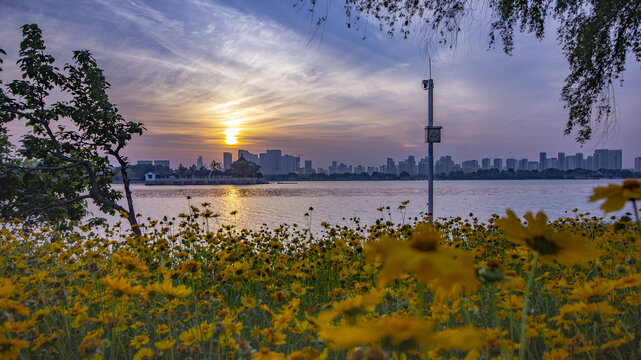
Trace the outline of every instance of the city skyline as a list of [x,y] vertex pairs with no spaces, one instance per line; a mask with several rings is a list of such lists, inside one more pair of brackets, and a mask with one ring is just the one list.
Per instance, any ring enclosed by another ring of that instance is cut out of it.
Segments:
[[[597,149],[591,154],[558,152],[555,157],[549,156],[547,152],[539,152],[538,161],[527,158],[500,157],[488,158],[463,160],[458,163],[449,155],[445,155],[435,158],[434,174],[447,173],[458,171],[469,172],[494,169],[501,170],[535,170],[542,171],[547,169],[568,170],[583,169],[596,171],[601,169],[616,170],[631,170],[635,172],[641,172],[641,156],[634,156],[634,166],[630,168],[623,167],[623,151],[619,149]],[[298,156],[283,153],[281,149],[268,149],[263,153],[253,153],[245,149],[238,149],[236,158],[231,152],[224,152],[222,162],[212,159],[223,170],[229,170],[233,162],[243,159],[260,165],[262,174],[268,175],[294,173],[302,174],[321,173],[357,173],[366,172],[370,174],[377,172],[399,174],[404,171],[411,175],[428,173],[428,156],[418,158],[413,155],[408,155],[406,159],[397,161],[393,158],[386,158],[385,164],[376,165],[346,164],[341,160],[333,160],[326,166],[314,166],[312,160],[306,160]],[[138,160],[137,165],[162,165],[172,168],[167,160]],[[178,164],[186,167],[195,166],[199,169],[203,167],[203,158],[201,154],[197,159],[195,164]]]
[[[277,149],[323,164],[340,157],[346,162],[374,165],[386,157],[400,158],[427,153],[422,131],[426,121],[426,95],[419,83],[429,75],[427,61],[418,36],[411,35],[409,40],[390,38],[370,27],[365,41],[361,32],[346,29],[341,4],[330,7],[327,24],[317,36],[309,18],[291,7],[289,1],[186,2],[180,5],[167,1],[117,0],[76,0],[39,3],[5,1],[0,7],[7,20],[0,24],[1,46],[7,52],[1,75],[3,81],[18,78],[15,62],[21,37],[19,27],[26,22],[40,24],[46,44],[60,67],[71,60],[72,49],[90,49],[112,86],[109,95],[127,120],[144,123],[149,131],[129,143],[125,152],[131,159],[158,158],[191,164],[193,153],[209,157],[240,147],[251,149]],[[567,113],[559,99],[567,64],[552,32],[541,42],[529,34],[516,34],[514,56],[507,56],[497,49],[487,51],[484,24],[475,24],[473,34],[462,32],[455,52],[439,48],[431,50],[435,95],[434,123],[443,127],[443,141],[435,146],[435,158],[448,153],[457,159],[480,157],[533,157],[541,147],[551,152],[590,153],[601,148],[623,149],[623,168],[633,168],[634,155],[639,149],[641,102],[636,101],[641,90],[641,74],[637,66],[627,66],[625,87],[615,86],[617,122],[612,128],[596,128],[595,139],[582,147],[574,142],[574,136],[563,136]],[[22,128],[18,122],[10,124],[13,135],[20,136]]]

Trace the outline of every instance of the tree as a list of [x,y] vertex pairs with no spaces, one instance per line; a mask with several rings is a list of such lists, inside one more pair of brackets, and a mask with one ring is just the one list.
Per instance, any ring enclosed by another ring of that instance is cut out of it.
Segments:
[[237,177],[257,177],[259,173],[260,166],[252,162],[250,162],[241,157],[242,158],[232,163],[230,169],[232,176]]
[[210,165],[211,170],[215,173],[219,173],[220,172],[222,168],[222,164],[221,163],[216,161],[217,160],[212,160],[211,164]]
[[[561,94],[569,113],[565,131],[566,136],[576,131],[576,142],[584,143],[591,138],[594,125],[600,122],[608,123],[613,111],[613,83],[618,80],[622,83],[622,77],[628,54],[634,55],[637,62],[641,62],[641,1],[621,0],[488,0],[489,13],[492,18],[489,35],[489,46],[495,46],[498,38],[506,54],[511,54],[514,48],[514,28],[522,32],[532,32],[539,40],[545,36],[545,24],[552,19],[558,23],[557,36],[570,67],[570,73],[566,78]],[[417,22],[427,44],[454,45],[464,19],[475,19],[475,10],[487,3],[473,0],[345,0],[344,8],[348,18],[347,28],[358,27],[363,18],[377,22],[380,29],[386,31],[390,36],[399,33],[406,39]],[[310,11],[319,26],[327,19],[326,12],[319,11],[316,0],[291,0],[294,6],[303,7]]]
[[[23,38],[20,47],[18,64],[22,74],[22,80],[15,80],[0,88],[0,195],[0,216],[7,218],[16,216],[31,221],[49,221],[62,225],[68,220],[79,220],[87,215],[86,200],[92,199],[101,211],[112,214],[118,211],[127,218],[134,232],[139,234],[127,170],[130,162],[121,152],[134,135],[141,135],[145,129],[140,123],[125,121],[116,108],[109,100],[107,92],[110,86],[89,50],[73,51],[74,64],[65,64],[63,73],[54,64],[54,58],[46,53],[41,31],[36,24],[22,26]],[[21,138],[19,146],[10,142],[7,133],[8,122],[24,120],[28,133]],[[120,167],[127,204],[125,208],[116,202],[123,197],[121,192],[110,188],[114,173],[109,160],[115,161]]]

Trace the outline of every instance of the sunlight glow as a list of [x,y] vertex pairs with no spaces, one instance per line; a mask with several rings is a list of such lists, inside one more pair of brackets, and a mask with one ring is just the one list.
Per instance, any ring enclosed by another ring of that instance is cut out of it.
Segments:
[[239,134],[239,130],[237,129],[228,129],[222,133],[227,137],[225,139],[225,143],[229,145],[234,145],[238,144],[238,140],[237,137]]

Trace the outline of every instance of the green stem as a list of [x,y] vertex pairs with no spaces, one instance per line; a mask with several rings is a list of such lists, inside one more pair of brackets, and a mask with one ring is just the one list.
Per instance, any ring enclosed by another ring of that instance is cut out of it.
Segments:
[[534,257],[533,264],[527,279],[526,289],[524,294],[522,314],[520,328],[520,341],[519,356],[519,360],[524,360],[526,356],[527,341],[526,334],[527,316],[528,304],[531,291],[534,283],[534,278],[539,254],[540,253],[536,252]]
[[641,235],[641,222],[639,216],[638,208],[637,206],[636,199],[632,199],[633,209],[634,207],[634,212],[637,224],[637,228],[640,235]]

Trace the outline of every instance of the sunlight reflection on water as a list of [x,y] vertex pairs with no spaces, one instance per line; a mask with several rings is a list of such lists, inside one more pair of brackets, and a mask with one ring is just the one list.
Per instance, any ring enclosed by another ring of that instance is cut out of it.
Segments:
[[[133,194],[137,211],[145,218],[159,219],[165,216],[170,218],[189,211],[189,205],[198,206],[205,202],[210,203],[212,212],[220,214],[219,224],[236,224],[240,227],[255,229],[265,224],[272,228],[284,223],[306,226],[307,219],[304,215],[312,206],[311,219],[314,228],[324,221],[339,225],[353,225],[352,218],[357,217],[366,225],[383,216],[399,223],[403,216],[398,207],[402,201],[411,200],[405,212],[406,218],[418,216],[427,211],[427,181],[366,181],[338,182],[300,182],[293,184],[274,184],[239,186],[155,186],[133,185]],[[583,212],[587,211],[596,216],[603,216],[598,203],[589,203],[588,198],[595,186],[604,186],[610,183],[620,183],[622,180],[531,180],[509,181],[435,181],[435,216],[440,217],[467,217],[470,213],[482,220],[487,220],[493,213],[504,214],[507,207],[521,215],[529,210],[535,211],[543,209],[552,218],[566,215],[576,208]],[[380,213],[376,208],[388,206],[389,210]],[[236,217],[229,214],[234,210],[238,211]],[[111,224],[117,220],[110,219]]]

